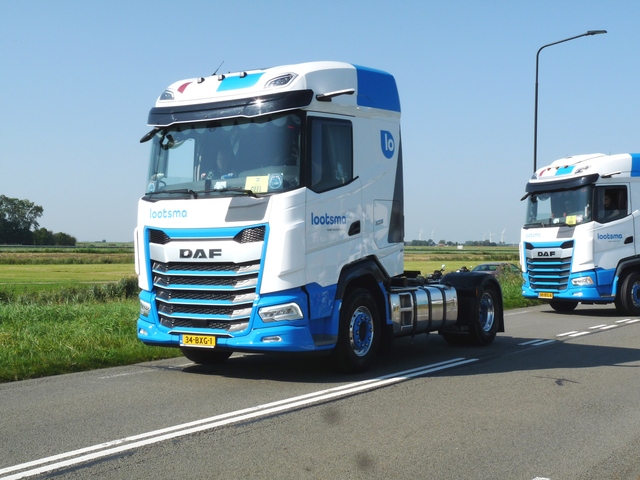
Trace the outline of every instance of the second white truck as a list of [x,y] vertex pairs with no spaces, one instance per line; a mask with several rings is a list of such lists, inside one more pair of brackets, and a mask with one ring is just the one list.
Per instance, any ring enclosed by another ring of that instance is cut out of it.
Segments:
[[560,311],[572,311],[579,303],[592,304],[614,303],[619,312],[625,315],[640,316],[640,253],[637,246],[640,233],[640,154],[615,154],[617,155],[590,154],[563,158],[537,170],[526,185],[526,220],[521,234],[520,257],[524,272],[523,295],[527,298],[535,298],[548,301],[553,309]]

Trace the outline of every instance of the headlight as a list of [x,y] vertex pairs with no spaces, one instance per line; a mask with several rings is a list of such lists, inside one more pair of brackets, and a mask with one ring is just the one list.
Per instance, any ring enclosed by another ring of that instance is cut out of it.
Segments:
[[258,313],[263,322],[273,322],[291,320],[298,320],[303,318],[302,312],[299,306],[295,303],[286,304],[273,306],[263,307],[259,309]]
[[149,314],[151,309],[151,305],[147,302],[140,300],[140,315],[147,317],[148,317]]
[[574,286],[589,286],[594,284],[592,278],[587,276],[588,277],[583,277],[575,278],[571,280],[571,284]]

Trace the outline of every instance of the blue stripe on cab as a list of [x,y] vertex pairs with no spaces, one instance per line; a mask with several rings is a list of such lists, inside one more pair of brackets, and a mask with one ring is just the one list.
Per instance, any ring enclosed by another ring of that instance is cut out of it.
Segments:
[[566,175],[571,174],[575,166],[566,166],[558,169],[555,174],[557,176],[562,175]]
[[640,154],[638,153],[632,153],[630,154],[631,158],[631,169],[630,176],[633,177],[640,176]]
[[400,112],[400,102],[397,88],[394,76],[382,71],[354,65],[357,72],[358,87],[357,94],[357,102],[359,106],[368,107]]
[[227,77],[223,79],[218,87],[217,92],[226,91],[247,88],[254,86],[258,81],[263,74],[264,73],[256,73],[252,74],[249,74],[244,77],[236,76]]

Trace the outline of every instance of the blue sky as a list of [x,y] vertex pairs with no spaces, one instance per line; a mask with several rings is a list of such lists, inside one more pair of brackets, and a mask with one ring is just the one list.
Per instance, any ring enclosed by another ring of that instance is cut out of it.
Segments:
[[406,240],[432,238],[462,242],[492,237],[493,241],[517,242],[525,210],[520,198],[533,169],[533,138],[535,55],[540,46],[592,30],[605,29],[608,34],[578,39],[544,49],[539,61],[538,167],[570,154],[640,152],[640,99],[636,86],[640,71],[640,2],[628,0],[592,1],[445,0],[383,1],[316,0],[293,1],[70,1],[1,0],[0,43],[2,110],[0,162],[0,194],[32,201],[45,209],[39,225],[55,232],[65,232],[82,241],[131,241],[138,199],[143,194],[149,146],[138,141],[148,130],[146,123],[148,112],[163,89],[178,79],[211,75],[223,60],[222,72],[317,60],[339,60],[388,71],[395,76],[400,90],[405,168]]

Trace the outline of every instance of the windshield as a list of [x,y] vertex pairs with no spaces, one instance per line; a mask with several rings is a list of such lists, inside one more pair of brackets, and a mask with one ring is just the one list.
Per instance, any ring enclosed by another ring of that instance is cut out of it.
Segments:
[[594,186],[588,186],[577,189],[558,191],[540,192],[530,195],[527,199],[527,204],[525,226],[566,225],[574,225],[586,222],[591,221],[592,217],[593,194]]
[[196,198],[200,194],[213,194],[238,191],[251,194],[279,192],[296,188],[300,185],[301,117],[295,113],[269,115],[251,119],[237,119],[174,125],[158,131],[153,137],[146,191],[146,195],[189,195]]

